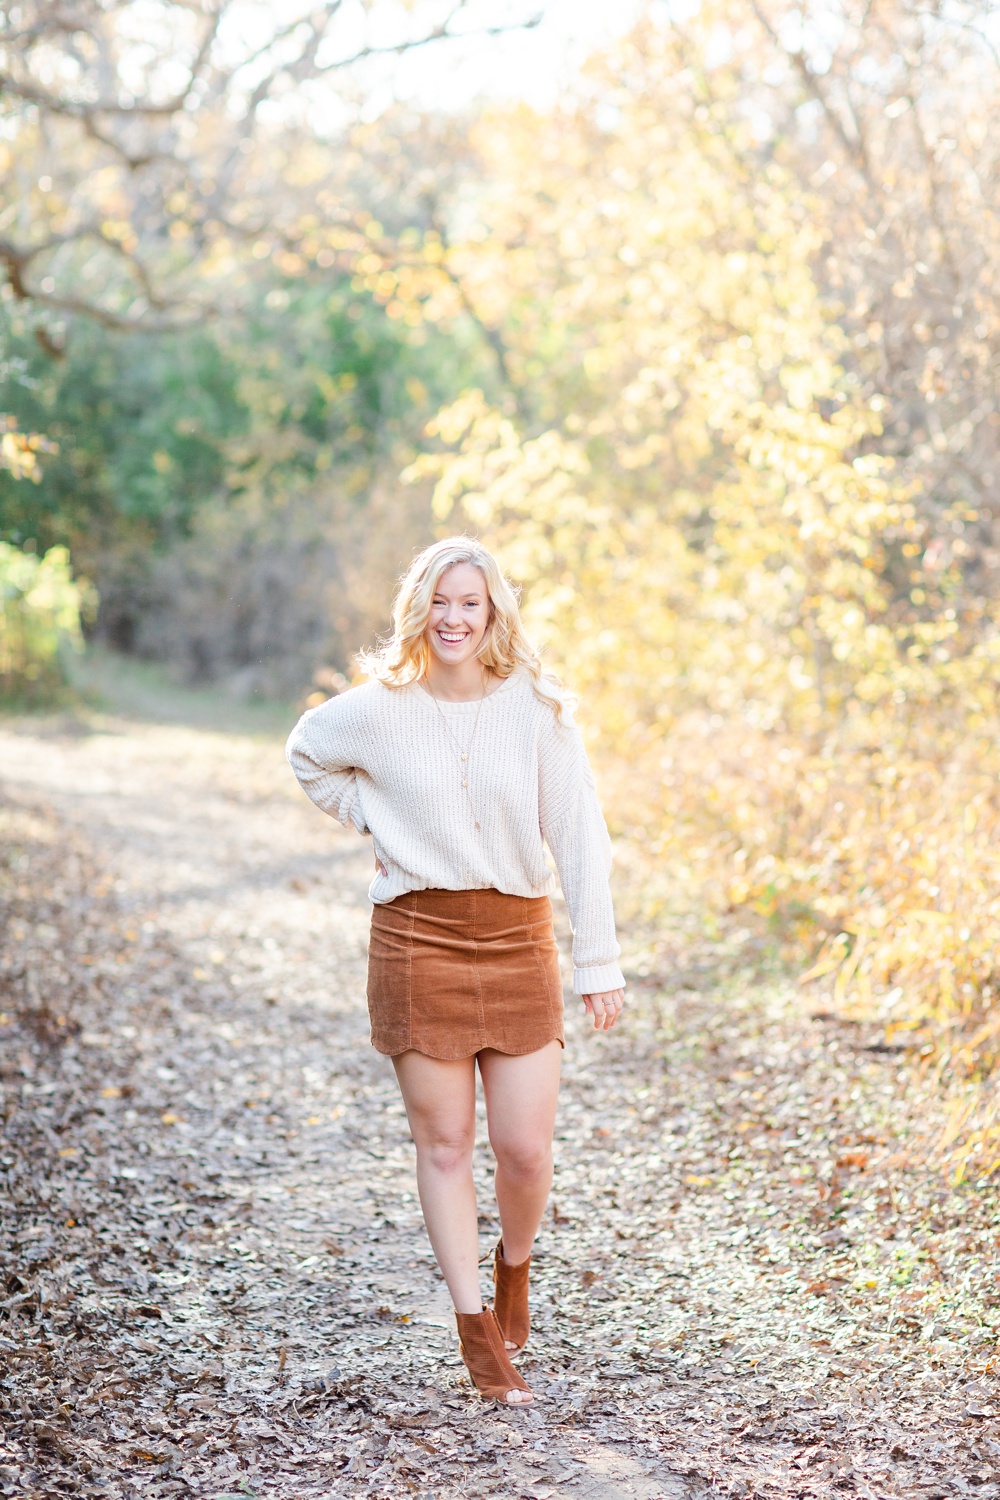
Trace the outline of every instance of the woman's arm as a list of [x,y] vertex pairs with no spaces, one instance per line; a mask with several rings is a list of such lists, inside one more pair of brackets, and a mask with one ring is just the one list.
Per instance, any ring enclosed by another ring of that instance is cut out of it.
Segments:
[[[590,1000],[613,1000],[624,987],[608,877],[611,865],[611,845],[579,731],[571,723],[559,724],[554,721],[541,733],[539,749],[539,811],[541,832],[555,860],[573,931],[574,990]],[[587,1003],[597,1025],[603,1024],[605,1007]],[[616,1016],[621,1003],[612,1006]]]
[[357,755],[352,712],[344,699],[334,699],[302,715],[286,743],[286,756],[301,787],[315,804],[346,827],[353,827],[363,834],[369,833],[361,806],[356,764]]

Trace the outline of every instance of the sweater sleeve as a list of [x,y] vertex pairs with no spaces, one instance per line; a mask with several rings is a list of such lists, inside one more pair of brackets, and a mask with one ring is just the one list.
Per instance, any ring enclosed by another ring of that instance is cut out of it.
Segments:
[[574,991],[579,994],[601,993],[624,987],[624,979],[617,961],[621,950],[617,941],[609,878],[611,863],[611,843],[597,797],[594,781],[579,732],[571,723],[557,724],[553,716],[542,731],[539,747],[539,815],[542,835],[555,860],[573,931]]
[[360,798],[357,774],[351,742],[354,737],[351,733],[353,714],[349,711],[346,693],[343,698],[333,699],[303,714],[287,740],[286,756],[301,787],[315,804],[346,827],[353,827],[363,834],[368,833]]

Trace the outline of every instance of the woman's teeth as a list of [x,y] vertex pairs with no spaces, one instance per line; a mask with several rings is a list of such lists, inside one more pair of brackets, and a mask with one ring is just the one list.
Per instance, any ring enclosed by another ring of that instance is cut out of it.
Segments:
[[439,631],[439,638],[446,643],[453,644],[461,643],[466,637],[466,633],[458,633],[456,634]]

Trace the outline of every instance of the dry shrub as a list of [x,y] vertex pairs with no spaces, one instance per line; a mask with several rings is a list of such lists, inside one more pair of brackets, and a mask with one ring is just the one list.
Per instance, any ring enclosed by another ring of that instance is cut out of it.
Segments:
[[813,948],[803,979],[827,982],[836,1001],[901,1011],[906,1027],[989,1011],[1000,987],[1000,755],[991,736],[963,740],[927,732],[925,746],[855,742],[815,751],[805,743],[706,718],[689,718],[671,735],[655,788],[655,825],[664,830],[648,848],[672,880],[681,879],[700,903],[718,914],[750,914],[772,930],[785,958],[797,961]]
[[279,508],[261,503],[254,497],[230,503],[210,502],[199,513],[191,536],[157,559],[151,571],[153,602],[141,619],[137,645],[140,655],[168,661],[188,683],[222,683],[236,697],[281,697],[308,679],[313,665],[328,639],[327,595],[328,581],[336,576],[337,556],[320,507],[311,496],[298,496]]
[[[648,916],[682,905],[722,932],[731,920],[768,934],[778,958],[797,969],[815,999],[848,1014],[884,1017],[887,1042],[921,1048],[931,1065],[956,1084],[987,1075],[1000,1060],[1000,741],[992,725],[963,730],[927,710],[914,726],[856,718],[834,740],[818,747],[800,738],[767,733],[713,716],[689,716],[673,729],[657,766],[645,766],[645,796],[639,766],[608,768],[605,779],[612,807],[632,807],[635,821],[619,830],[637,853],[642,874],[625,899]],[[1000,1144],[1000,1108],[976,1095],[958,1105],[948,1133],[932,1149],[961,1164],[975,1142]]]
[[109,580],[104,625],[113,644],[166,664],[188,684],[217,683],[234,698],[294,696],[312,682],[318,662],[351,672],[358,643],[370,643],[387,624],[387,606],[395,580],[428,535],[428,499],[376,482],[361,504],[342,492],[334,475],[327,485],[311,487],[283,496],[281,505],[256,493],[231,501],[210,501],[198,514],[191,535],[144,563],[145,575],[139,581],[125,556],[122,612],[128,616],[128,633],[112,629],[118,598]]

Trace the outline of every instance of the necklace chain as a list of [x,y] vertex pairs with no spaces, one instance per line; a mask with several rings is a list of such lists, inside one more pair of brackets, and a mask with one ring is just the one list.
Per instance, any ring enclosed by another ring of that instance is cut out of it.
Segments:
[[486,694],[486,685],[484,676],[481,695],[468,744],[464,748],[452,730],[450,723],[428,681],[428,690],[434,701],[449,738],[455,746],[463,772],[462,785],[466,792],[476,829],[480,830],[481,826],[469,786],[468,772],[470,756]]

